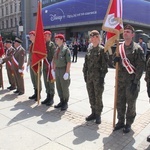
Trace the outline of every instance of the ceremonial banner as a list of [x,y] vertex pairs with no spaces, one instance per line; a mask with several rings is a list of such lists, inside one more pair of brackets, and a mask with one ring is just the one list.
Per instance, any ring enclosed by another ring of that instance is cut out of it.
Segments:
[[103,24],[102,29],[107,32],[106,35],[105,51],[109,49],[112,45],[113,46],[116,40],[119,39],[120,34],[123,32],[123,28],[122,15],[122,0],[110,0],[110,2],[108,8]]

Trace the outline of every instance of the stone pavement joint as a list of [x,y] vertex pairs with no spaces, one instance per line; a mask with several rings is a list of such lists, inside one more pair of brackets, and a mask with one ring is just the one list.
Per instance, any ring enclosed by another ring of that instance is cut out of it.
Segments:
[[[84,60],[85,53],[79,52],[79,57],[77,63],[72,63],[71,68],[71,77],[72,79],[70,87],[70,94],[69,107],[67,111],[65,112],[58,109],[54,109],[54,107],[48,107],[44,105],[39,105],[33,100],[28,100],[28,96],[33,94],[32,85],[29,74],[25,73],[25,81],[26,91],[24,95],[20,96],[15,95],[12,91],[5,90],[0,90],[0,135],[0,150],[20,150],[19,145],[21,146],[21,150],[46,150],[50,149],[55,150],[80,150],[84,149],[89,150],[93,149],[94,150],[150,150],[150,143],[146,142],[146,138],[150,133],[150,109],[149,104],[147,101],[147,96],[144,75],[141,80],[141,90],[139,96],[137,100],[137,115],[134,123],[132,126],[131,132],[127,134],[123,134],[122,130],[120,130],[113,132],[112,122],[113,110],[114,85],[115,70],[111,68],[106,76],[105,84],[104,99],[104,109],[102,115],[102,122],[99,126],[93,121],[86,122],[85,118],[90,112],[90,108],[87,94],[86,87],[83,77],[82,69]],[[4,80],[4,85],[5,87],[9,86],[8,82],[5,68],[3,66]],[[42,89],[42,99],[46,98],[45,89]],[[57,92],[55,93],[55,101],[56,105],[59,100]],[[8,143],[8,139],[13,142]],[[18,133],[19,128],[21,131]],[[29,135],[26,135],[26,131]],[[11,138],[13,134],[14,138]],[[30,140],[30,135],[32,138]]]

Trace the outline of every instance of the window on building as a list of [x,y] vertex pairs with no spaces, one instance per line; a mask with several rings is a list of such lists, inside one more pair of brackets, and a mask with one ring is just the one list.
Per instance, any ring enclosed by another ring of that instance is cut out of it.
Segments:
[[8,22],[8,20],[6,20],[6,28],[8,28],[9,27]]
[[21,11],[21,2],[19,2],[19,11]]
[[10,8],[10,13],[13,13],[13,7],[11,3]]
[[6,6],[6,15],[8,15],[8,6]]
[[4,8],[2,8],[2,16],[4,16]]
[[2,29],[4,29],[4,21],[2,21]]
[[15,18],[15,27],[17,24],[17,18]]
[[11,23],[11,27],[13,27],[13,21],[12,17],[10,21]]
[[17,12],[17,5],[18,4],[14,3],[15,12]]

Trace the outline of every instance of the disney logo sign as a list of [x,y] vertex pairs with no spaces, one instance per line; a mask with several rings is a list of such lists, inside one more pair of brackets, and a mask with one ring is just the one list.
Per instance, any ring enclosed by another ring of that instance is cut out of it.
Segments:
[[[53,14],[48,15],[50,16],[50,20],[53,21],[58,21],[56,20],[63,21],[61,20],[65,18],[65,16],[64,11],[61,9],[59,8],[55,9],[59,11],[58,12]],[[60,14],[62,15],[59,15]]]

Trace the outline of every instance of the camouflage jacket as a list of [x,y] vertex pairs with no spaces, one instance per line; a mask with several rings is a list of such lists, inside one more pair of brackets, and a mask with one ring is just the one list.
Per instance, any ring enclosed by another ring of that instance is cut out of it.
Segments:
[[103,77],[103,79],[108,71],[108,66],[107,68],[108,57],[107,53],[104,52],[104,47],[100,45],[96,46],[98,47],[93,47],[93,46],[89,48],[87,54],[85,56],[85,61],[83,67],[83,72],[84,78],[85,78],[91,74],[95,75],[96,74],[100,75],[99,76],[99,77]]
[[146,67],[145,80],[147,83],[150,83],[150,57],[149,57],[146,63]]
[[138,83],[143,73],[145,66],[145,60],[144,53],[140,46],[137,43],[133,42],[128,47],[124,45],[124,49],[125,49],[126,56],[130,62],[135,68],[135,73],[131,74],[129,74],[124,66],[123,67],[122,61],[119,61],[119,65],[118,80],[120,81],[124,81],[122,82],[126,81],[129,82],[132,80],[134,83]]

